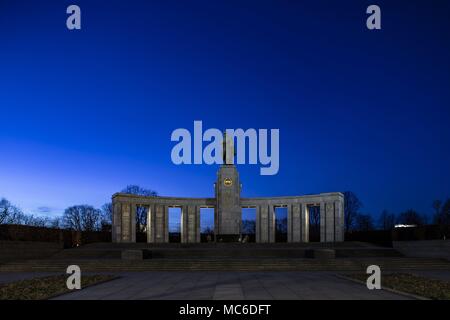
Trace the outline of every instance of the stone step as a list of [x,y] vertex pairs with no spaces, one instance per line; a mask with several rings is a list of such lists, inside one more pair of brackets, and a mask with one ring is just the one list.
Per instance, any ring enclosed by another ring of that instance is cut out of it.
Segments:
[[139,248],[152,249],[164,248],[162,249],[175,249],[179,248],[186,249],[226,249],[231,248],[244,249],[248,249],[252,250],[256,248],[268,249],[275,248],[352,248],[385,248],[364,242],[350,241],[345,242],[329,243],[310,242],[308,243],[248,243],[244,244],[240,243],[164,243],[110,243],[104,242],[88,244],[75,249],[85,248],[114,249],[135,249]]
[[[242,258],[246,257],[257,258],[302,258],[307,257],[307,252],[315,249],[297,248],[267,248],[255,247],[253,250],[246,247],[237,248],[233,247],[224,247],[219,250],[216,248],[160,248],[144,249],[149,251],[154,258],[188,258],[192,259],[207,258]],[[117,249],[104,249],[88,247],[80,247],[82,248],[67,249],[57,253],[52,257],[56,259],[84,259],[88,258],[95,259],[107,259],[120,258],[122,250],[141,250],[142,248],[127,249],[121,248]],[[357,249],[342,248],[334,249],[337,257],[349,258],[350,257],[397,257],[402,255],[391,248],[365,248]]]
[[47,271],[64,272],[68,265],[77,264],[85,271],[164,271],[175,270],[179,271],[184,270],[213,271],[256,271],[260,270],[273,271],[330,271],[334,270],[339,271],[363,271],[369,264],[377,264],[383,269],[387,270],[444,269],[450,271],[450,264],[446,261],[435,259],[396,259],[380,261],[372,260],[353,260],[337,259],[320,261],[311,259],[302,259],[280,260],[275,259],[265,260],[257,259],[259,260],[201,260],[197,261],[189,260],[155,259],[154,260],[132,261],[113,260],[109,261],[100,260],[94,261],[82,260],[59,261],[49,260],[33,260],[10,263],[0,265],[0,272],[29,271]]

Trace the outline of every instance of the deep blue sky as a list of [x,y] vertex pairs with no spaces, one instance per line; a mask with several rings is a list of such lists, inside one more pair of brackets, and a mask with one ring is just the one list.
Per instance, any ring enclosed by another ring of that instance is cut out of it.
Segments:
[[[170,133],[177,128],[192,128],[194,120],[202,120],[206,128],[280,128],[280,170],[277,176],[259,176],[259,166],[239,166],[244,196],[274,196],[352,190],[362,199],[365,211],[377,216],[383,208],[395,212],[411,208],[430,213],[433,199],[450,197],[450,1],[334,1],[195,1],[42,1],[0,0],[0,194],[30,213],[60,214],[67,206],[85,203],[100,206],[127,184],[138,184],[169,196],[212,196],[217,166],[174,166],[170,158]],[[382,9],[382,31],[368,31],[365,26],[367,5],[377,3]],[[66,30],[66,7],[74,2],[82,9],[82,31]]]

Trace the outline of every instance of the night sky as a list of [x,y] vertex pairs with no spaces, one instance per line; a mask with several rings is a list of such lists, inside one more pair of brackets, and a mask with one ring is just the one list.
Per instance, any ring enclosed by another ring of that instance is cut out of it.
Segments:
[[[244,197],[294,195],[353,190],[364,203],[363,212],[377,216],[384,208],[395,213],[411,208],[430,214],[432,200],[450,198],[450,1],[349,1],[345,0],[275,1],[170,1],[42,1],[0,0],[0,197],[5,197],[28,213],[55,216],[71,205],[87,203],[99,207],[129,183],[157,190],[162,196],[213,197],[217,166],[172,164],[170,154],[175,143],[170,141],[172,130],[179,128],[193,129],[193,120],[202,120],[205,128],[280,129],[280,172],[273,176],[259,176],[260,165],[239,165]],[[366,6],[376,3],[382,9],[382,31],[369,31],[366,27]],[[82,30],[70,32],[66,27],[66,7],[71,4],[80,5],[82,14]]]

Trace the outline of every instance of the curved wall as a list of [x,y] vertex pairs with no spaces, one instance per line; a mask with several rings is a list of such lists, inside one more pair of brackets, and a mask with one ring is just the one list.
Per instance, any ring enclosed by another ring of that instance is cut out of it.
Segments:
[[[275,243],[275,208],[280,206],[287,207],[288,215],[287,223],[288,231],[288,242],[309,242],[309,218],[308,207],[312,205],[320,206],[320,242],[338,242],[344,240],[344,197],[342,193],[324,193],[315,195],[259,198],[239,198],[239,207],[254,207],[256,211],[256,243]],[[214,208],[216,213],[215,223],[217,224],[217,198],[147,197],[118,193],[113,195],[113,232],[112,236],[113,242],[136,242],[135,232],[136,226],[136,207],[141,206],[148,207],[147,230],[147,239],[149,243],[164,243],[169,242],[168,222],[168,207],[181,207],[181,243],[193,243],[200,242],[200,208]]]

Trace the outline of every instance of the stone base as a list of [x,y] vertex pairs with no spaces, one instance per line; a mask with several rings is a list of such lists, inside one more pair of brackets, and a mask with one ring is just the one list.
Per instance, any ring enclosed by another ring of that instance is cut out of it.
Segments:
[[150,259],[152,258],[152,254],[151,250],[142,249],[140,250],[122,250],[121,255],[121,259],[126,260],[137,260]]
[[142,250],[123,250],[121,253],[121,259],[126,260],[142,260],[143,258],[143,254]]
[[234,242],[239,242],[239,239],[240,235],[228,234],[223,234],[221,235],[217,235],[216,240],[218,242],[223,242],[227,243]]
[[306,257],[310,258],[319,259],[335,259],[336,255],[336,253],[334,249],[312,249],[306,251]]

